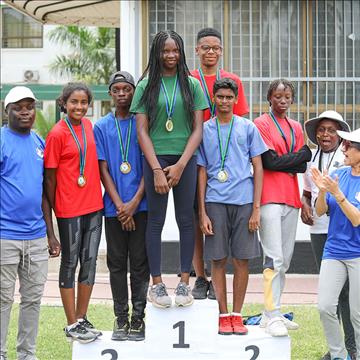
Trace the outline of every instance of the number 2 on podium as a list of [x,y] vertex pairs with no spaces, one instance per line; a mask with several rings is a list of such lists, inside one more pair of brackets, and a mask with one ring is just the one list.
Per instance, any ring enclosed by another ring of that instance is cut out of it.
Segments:
[[174,344],[173,343],[173,348],[189,348],[190,346],[189,344],[185,344],[185,323],[184,321],[180,321],[173,325],[173,329],[179,328],[179,339],[178,343]]

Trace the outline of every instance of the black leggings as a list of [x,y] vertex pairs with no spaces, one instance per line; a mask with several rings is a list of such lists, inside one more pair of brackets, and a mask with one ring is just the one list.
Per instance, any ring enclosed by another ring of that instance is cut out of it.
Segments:
[[96,263],[99,245],[101,237],[102,223],[102,210],[88,214],[71,218],[57,218],[61,245],[61,262],[59,276],[59,288],[74,288],[75,271],[80,258],[80,268],[78,278],[79,283],[87,285],[93,285],[95,280]]
[[[189,161],[184,170],[178,185],[173,188],[176,221],[178,225],[180,234],[180,254],[181,272],[190,272],[194,248],[194,209],[193,211],[196,182],[197,167],[196,156],[193,156]],[[150,272],[153,277],[161,275],[161,234],[165,220],[168,200],[168,194],[161,195],[155,191],[154,184],[153,172],[146,160],[144,162],[144,176],[145,188],[148,205],[148,221],[146,231],[146,243]],[[164,168],[168,166],[173,165],[179,160],[180,156],[174,155],[159,155],[157,157],[161,167]]]

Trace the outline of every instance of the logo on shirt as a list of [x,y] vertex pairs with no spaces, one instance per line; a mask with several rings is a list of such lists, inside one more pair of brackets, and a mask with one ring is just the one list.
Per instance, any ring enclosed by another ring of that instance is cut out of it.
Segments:
[[355,194],[355,198],[360,204],[360,192],[358,192]]
[[36,154],[37,154],[39,158],[43,159],[44,155],[43,149],[42,149],[38,147],[36,149]]
[[246,141],[246,137],[242,135],[240,135],[237,137],[237,141],[239,145],[244,145]]

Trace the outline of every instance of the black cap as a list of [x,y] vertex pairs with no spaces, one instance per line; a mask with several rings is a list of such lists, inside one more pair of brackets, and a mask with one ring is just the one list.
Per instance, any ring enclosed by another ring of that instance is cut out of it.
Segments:
[[125,71],[119,71],[115,73],[114,73],[110,76],[109,83],[109,90],[110,90],[112,85],[119,82],[124,82],[128,83],[134,87],[135,89],[135,82],[133,76],[129,73]]

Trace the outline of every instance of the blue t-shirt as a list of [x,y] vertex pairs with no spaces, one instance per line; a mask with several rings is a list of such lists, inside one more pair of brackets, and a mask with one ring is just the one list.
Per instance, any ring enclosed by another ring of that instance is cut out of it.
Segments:
[[[127,174],[123,174],[120,170],[120,166],[123,161],[121,153],[120,144],[116,127],[114,114],[109,112],[106,116],[98,120],[94,127],[94,132],[97,150],[98,159],[106,161],[112,178],[122,201],[127,203],[133,198],[137,191],[143,175],[143,157],[137,140],[135,116],[131,116],[129,119],[117,120],[120,125],[120,129],[122,136],[124,147],[126,144],[126,136],[129,126],[131,120],[132,122],[132,130],[130,136],[130,141],[128,157],[128,161],[131,166],[131,171]],[[105,217],[117,217],[116,208],[107,192],[104,193],[104,211]],[[148,210],[145,197],[144,197],[137,208],[136,212]]]
[[[256,126],[249,120],[238,116],[234,116],[234,121],[227,155],[224,168],[228,175],[228,180],[225,182],[221,182],[217,179],[217,175],[220,170],[221,162],[221,157],[215,117],[206,122],[203,127],[203,139],[197,155],[197,164],[206,168],[208,177],[205,202],[211,202],[238,205],[248,204],[253,202],[253,180],[251,158],[260,155],[265,152],[267,148]],[[220,130],[222,141],[224,151],[230,124],[220,125]]]
[[46,236],[46,228],[43,216],[42,208],[43,180],[43,160],[44,142],[36,133],[32,132],[24,135],[16,132],[7,127],[1,127],[0,180],[0,193],[1,197],[0,206],[0,238],[8,240],[32,240]]
[[[330,213],[330,218],[327,241],[324,248],[323,259],[327,259],[346,260],[360,257],[360,226],[354,227],[336,202],[335,198],[328,193],[326,193],[326,199]],[[360,177],[351,175],[351,167],[343,167],[331,173],[331,177],[333,178],[337,175],[339,179],[339,187],[348,200],[357,208],[360,209]]]

